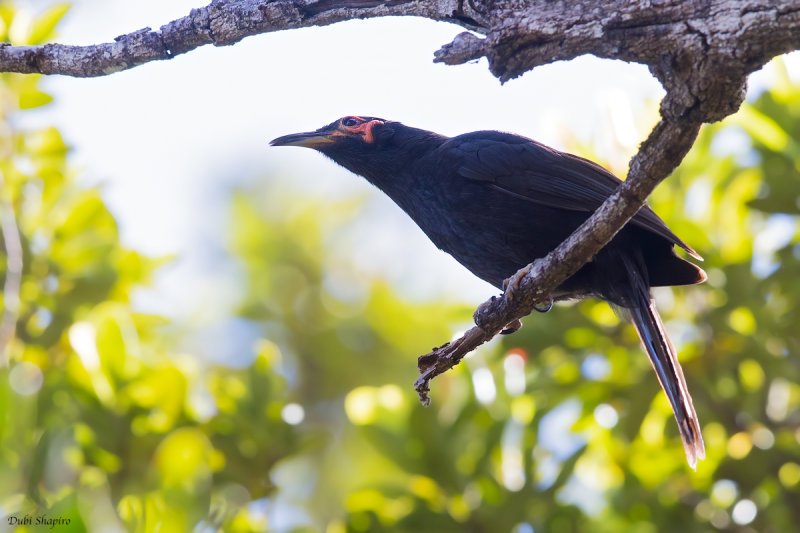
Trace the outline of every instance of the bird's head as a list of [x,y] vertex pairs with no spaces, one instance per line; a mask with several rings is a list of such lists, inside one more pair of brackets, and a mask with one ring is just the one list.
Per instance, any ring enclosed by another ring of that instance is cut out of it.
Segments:
[[414,173],[412,168],[414,164],[441,144],[447,138],[428,131],[406,126],[401,123],[373,117],[353,116],[346,116],[314,131],[287,135],[274,139],[269,143],[273,146],[299,146],[315,149],[349,170],[364,177],[393,197],[392,188],[408,186],[408,176]]
[[333,154],[349,153],[354,154],[366,154],[381,148],[394,134],[394,127],[397,123],[374,117],[346,116],[314,131],[287,135],[274,139],[269,143],[273,146],[299,146],[315,149],[336,159]]

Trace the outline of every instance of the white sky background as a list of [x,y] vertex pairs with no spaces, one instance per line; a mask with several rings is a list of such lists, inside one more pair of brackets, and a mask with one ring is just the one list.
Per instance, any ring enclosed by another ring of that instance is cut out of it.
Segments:
[[[364,193],[370,186],[309,149],[268,147],[268,141],[283,134],[314,129],[344,115],[355,114],[384,117],[450,135],[481,129],[497,129],[519,133],[558,147],[567,131],[584,139],[600,139],[597,150],[607,158],[617,157],[620,143],[632,151],[647,131],[662,89],[644,66],[587,57],[538,68],[502,86],[488,71],[485,61],[455,67],[432,63],[432,54],[464,28],[410,17],[361,21],[255,36],[228,48],[202,47],[170,61],[152,63],[97,79],[48,78],[42,86],[57,99],[36,114],[36,121],[56,125],[74,150],[72,157],[87,183],[102,183],[105,198],[119,222],[125,244],[151,255],[178,254],[178,260],[163,272],[155,289],[143,292],[137,301],[150,311],[212,323],[226,315],[237,297],[234,275],[218,263],[219,243],[226,241],[227,190],[245,181],[280,175],[318,195]],[[451,296],[476,304],[496,292],[435,248],[390,201],[375,193],[370,218],[357,228],[364,246],[381,251],[367,266],[401,284],[412,298]],[[59,43],[98,44],[146,26],[155,28],[208,3],[204,0],[77,0],[59,27]],[[50,2],[35,0],[28,4],[42,11]]]

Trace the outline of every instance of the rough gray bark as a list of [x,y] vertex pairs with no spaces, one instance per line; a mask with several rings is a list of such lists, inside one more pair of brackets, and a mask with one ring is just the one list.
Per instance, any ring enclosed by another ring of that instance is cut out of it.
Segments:
[[465,354],[495,336],[503,327],[530,313],[536,305],[546,304],[550,292],[594,256],[636,212],[656,185],[673,171],[690,148],[702,123],[719,120],[736,111],[744,98],[747,76],[777,55],[800,48],[800,0],[698,0],[620,0],[567,2],[550,0],[384,0],[218,0],[154,31],[148,28],[115,38],[115,42],[88,46],[50,44],[39,46],[14,46],[0,43],[0,71],[89,77],[105,75],[156,60],[166,60],[206,44],[229,45],[255,34],[327,24],[353,19],[398,15],[422,17],[457,24],[475,33],[462,33],[435,53],[435,61],[455,65],[486,56],[491,72],[504,82],[540,65],[585,54],[646,64],[668,92],[661,104],[661,119],[631,162],[627,181],[568,240],[512,277],[511,289],[485,303],[474,313],[477,326],[455,341],[419,358],[420,376],[415,385],[423,403],[428,401],[429,380],[458,363]]
[[[314,26],[321,26],[358,18],[369,18],[396,15],[419,16],[441,21],[458,22],[458,0],[425,1],[401,0],[378,1],[374,0],[323,0],[318,2],[298,0],[214,0],[207,6],[191,10],[188,15],[162,26],[157,30],[145,28],[115,38],[114,42],[85,46],[50,44],[34,46],[12,46],[7,43],[0,43],[0,71],[27,73],[60,74],[78,77],[96,77],[135,67],[154,60],[167,60],[207,44],[218,46],[232,45],[249,36],[283,30]],[[462,25],[469,28],[474,27],[467,23]]]

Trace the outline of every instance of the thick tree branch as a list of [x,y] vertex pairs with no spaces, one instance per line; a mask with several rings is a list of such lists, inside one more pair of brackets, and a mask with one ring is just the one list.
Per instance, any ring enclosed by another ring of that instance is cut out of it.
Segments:
[[60,74],[78,77],[93,77],[106,75],[156,60],[166,60],[207,44],[222,46],[234,44],[249,36],[282,30],[325,25],[357,18],[370,18],[397,15],[418,16],[440,21],[456,22],[467,28],[478,29],[478,25],[467,17],[462,17],[459,0],[431,0],[422,2],[411,0],[343,0],[304,1],[300,0],[215,0],[205,7],[194,9],[186,16],[171,22],[154,31],[146,28],[115,38],[114,42],[85,46],[50,44],[35,46],[13,46],[8,43],[0,43],[0,71],[26,73]]
[[[679,68],[694,70],[697,87],[690,84],[680,100],[687,109],[697,100],[695,88],[704,89],[703,83],[727,83],[727,75],[712,78],[703,74],[713,69],[722,74],[718,66],[733,59],[750,73],[778,54],[800,48],[800,0],[733,0],[636,2],[612,0],[599,3],[589,0],[567,3],[539,0],[217,0],[155,30],[146,28],[116,38],[114,42],[85,46],[50,44],[35,46],[15,46],[0,43],[0,71],[27,73],[58,74],[81,77],[102,76],[156,60],[165,60],[207,44],[221,46],[233,44],[248,36],[296,28],[327,25],[351,19],[390,16],[415,16],[454,23],[486,37],[464,33],[436,53],[436,60],[453,65],[487,56],[491,71],[503,81],[516,77],[536,66],[589,53],[603,57],[647,64],[668,89],[671,71]],[[741,77],[735,68],[730,82],[735,86]],[[716,115],[723,116],[733,111],[721,108]]]

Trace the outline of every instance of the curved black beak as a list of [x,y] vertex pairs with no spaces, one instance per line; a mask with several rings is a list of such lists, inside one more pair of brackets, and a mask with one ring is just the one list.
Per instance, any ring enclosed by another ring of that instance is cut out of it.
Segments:
[[279,137],[270,141],[270,146],[298,146],[312,148],[317,148],[323,145],[335,143],[335,139],[332,136],[332,131],[328,128],[323,128],[313,132],[308,132],[291,134]]

